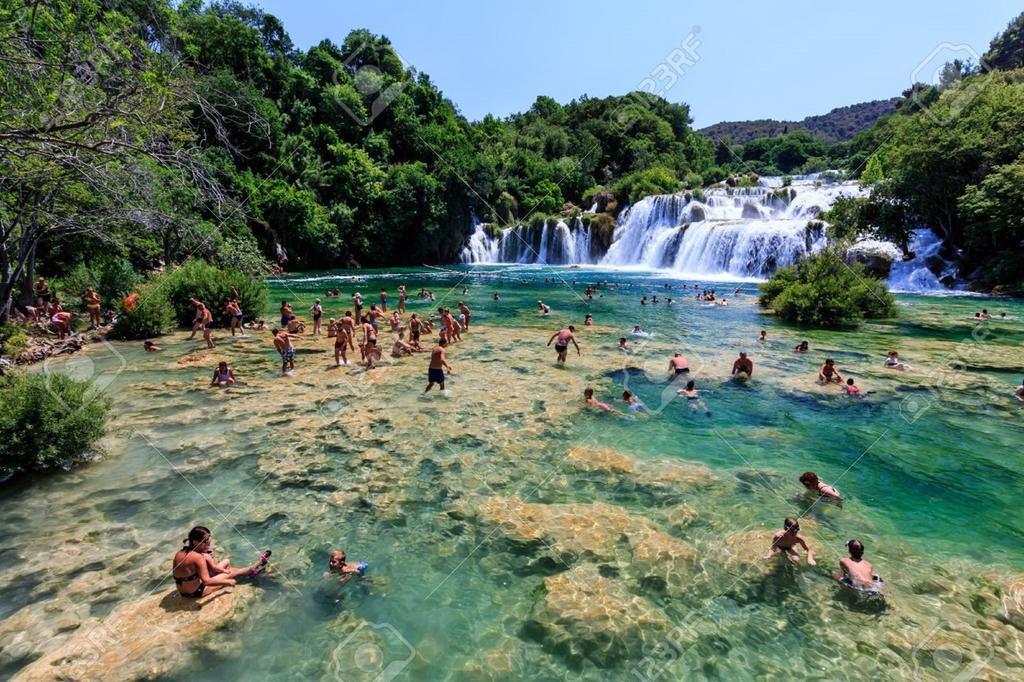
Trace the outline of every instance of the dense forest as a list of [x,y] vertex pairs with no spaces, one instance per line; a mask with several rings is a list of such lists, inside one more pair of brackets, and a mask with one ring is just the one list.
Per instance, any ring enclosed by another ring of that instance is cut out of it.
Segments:
[[758,138],[772,137],[798,131],[805,131],[826,142],[838,142],[850,140],[858,133],[869,128],[882,117],[893,114],[901,98],[891,98],[884,100],[877,100],[836,108],[825,114],[805,117],[802,121],[782,121],[771,119],[721,122],[704,128],[698,131],[715,140],[727,139],[736,144],[744,144]]
[[1024,214],[1024,87],[1021,15],[994,41],[982,64],[950,64],[942,84],[911,88],[896,102],[894,111],[848,141],[832,143],[860,120],[857,106],[825,126],[826,137],[798,129],[737,144],[693,131],[688,106],[641,92],[602,98],[581,97],[564,105],[541,95],[525,113],[469,122],[425,74],[403,63],[385,37],[356,29],[339,45],[326,40],[304,51],[295,48],[278,18],[233,2],[149,0],[0,0],[0,322],[35,277],[76,274],[76,281],[116,280],[125,271],[146,271],[197,258],[258,275],[276,263],[290,270],[451,262],[456,259],[474,217],[500,225],[599,205],[598,223],[610,230],[618,208],[646,194],[692,189],[734,178],[838,169],[874,186],[871,200],[838,207],[836,231],[877,233],[904,244],[912,228],[926,224],[944,233],[948,247],[986,285],[1020,286]]

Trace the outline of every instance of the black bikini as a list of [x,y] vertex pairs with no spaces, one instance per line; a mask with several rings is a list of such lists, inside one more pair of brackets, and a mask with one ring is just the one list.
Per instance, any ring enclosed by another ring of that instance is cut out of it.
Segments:
[[183,578],[174,577],[175,583],[179,586],[186,582],[190,582],[195,580],[199,580],[199,585],[197,589],[190,593],[184,593],[179,590],[179,595],[190,598],[198,598],[202,596],[205,589],[205,585],[200,578],[199,573],[192,574],[193,575]]

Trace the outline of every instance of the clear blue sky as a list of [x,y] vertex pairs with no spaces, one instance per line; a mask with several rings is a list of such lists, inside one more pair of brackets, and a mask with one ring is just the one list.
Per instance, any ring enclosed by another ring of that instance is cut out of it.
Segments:
[[724,120],[768,118],[794,120],[852,103],[895,96],[910,85],[916,69],[921,81],[930,81],[937,65],[959,56],[984,53],[990,41],[1022,8],[1020,0],[863,0],[859,2],[829,2],[802,0],[714,2],[710,0],[658,0],[561,2],[557,0],[396,2],[383,0],[258,0],[254,3],[281,18],[297,47],[305,49],[326,37],[339,44],[350,29],[365,28],[388,37],[406,62],[426,73],[471,121],[490,113],[501,116],[527,109],[540,93],[564,103],[582,94],[599,97],[641,89],[645,78],[653,78],[659,90],[669,83],[673,68],[662,65],[674,49],[687,42],[698,58],[663,95],[670,101],[689,103],[697,128]]

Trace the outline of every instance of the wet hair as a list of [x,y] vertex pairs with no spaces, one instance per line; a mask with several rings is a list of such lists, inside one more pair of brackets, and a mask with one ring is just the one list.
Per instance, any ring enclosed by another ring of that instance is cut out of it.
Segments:
[[187,537],[183,542],[190,550],[209,539],[211,535],[211,531],[207,528],[203,526],[194,526],[189,532]]
[[149,340],[145,341],[144,342],[144,347],[149,347],[154,345],[152,341],[147,341]]
[[220,361],[218,364],[218,369],[222,367],[224,368],[228,368],[228,363],[224,361]]
[[628,390],[624,390],[622,394],[623,401],[624,400],[629,400],[629,398],[631,398],[633,394]]
[[575,330],[574,326],[570,325],[569,324],[568,329],[572,332],[576,331]]
[[593,397],[594,392],[593,388],[588,387],[584,389],[584,397],[589,398]]
[[825,364],[828,365],[833,365],[834,363],[834,359],[830,358],[828,358],[825,360]]
[[626,342],[626,337],[620,337],[619,340],[620,343],[622,343]]
[[818,476],[813,472],[807,471],[800,475],[799,480],[802,484],[812,486],[817,486],[819,482]]
[[762,328],[761,333],[760,331],[761,335],[766,335],[767,333],[767,331],[763,329]]
[[798,520],[792,517],[786,517],[784,521],[784,529],[788,530],[793,529],[799,530],[799,524]]
[[852,378],[848,378],[846,382],[847,384],[848,385],[853,386],[854,384],[854,379]]
[[861,559],[864,552],[864,545],[858,540],[852,539],[847,541],[846,545],[851,556],[856,559]]
[[693,380],[689,380],[691,381],[688,381],[685,387],[686,390],[693,390],[695,386],[695,382]]

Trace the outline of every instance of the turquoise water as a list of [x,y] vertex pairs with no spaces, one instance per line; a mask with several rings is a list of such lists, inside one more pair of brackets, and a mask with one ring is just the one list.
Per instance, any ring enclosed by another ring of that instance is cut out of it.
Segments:
[[[52,614],[83,623],[129,601],[167,588],[166,565],[189,527],[200,522],[214,529],[214,545],[240,565],[272,546],[276,563],[240,620],[194,646],[187,667],[166,673],[173,679],[372,679],[381,672],[403,679],[719,679],[851,677],[950,679],[970,666],[994,678],[1020,670],[1019,631],[999,618],[1006,580],[1024,570],[1023,478],[1019,465],[1022,404],[1012,396],[1024,368],[1024,303],[975,297],[900,296],[900,319],[842,331],[807,330],[781,324],[757,309],[755,283],[702,283],[722,294],[741,288],[727,306],[704,306],[659,273],[498,266],[429,271],[310,273],[274,280],[266,320],[273,323],[281,298],[301,313],[330,286],[342,289],[342,299],[323,298],[327,318],[340,316],[355,289],[370,303],[384,286],[394,306],[398,284],[435,291],[437,304],[410,298],[409,313],[467,301],[475,328],[451,352],[450,396],[422,396],[427,358],[387,359],[380,369],[333,368],[327,340],[300,340],[296,376],[283,378],[268,333],[232,340],[219,331],[214,352],[179,332],[163,340],[164,353],[146,355],[137,344],[97,345],[73,361],[43,369],[92,376],[115,399],[115,419],[101,459],[71,472],[9,481],[0,508],[7,550],[0,561],[0,646],[4,621],[27,623],[38,644],[0,649],[0,675],[11,674],[73,633]],[[850,600],[831,579],[849,537],[858,537],[889,586],[886,600]],[[794,568],[752,560],[786,515],[799,515],[819,566]],[[373,580],[340,588],[320,577],[333,546],[369,563]],[[709,415],[678,398],[664,371],[674,350],[686,354]],[[797,477],[808,468],[845,493],[842,509],[802,498]],[[620,417],[583,408],[583,387],[622,410],[623,387],[647,403],[648,415]],[[868,394],[855,400],[814,382],[823,358],[829,357]],[[560,326],[575,323],[584,353],[558,368],[546,341]],[[222,357],[234,366],[242,385],[223,392],[206,388],[213,364]],[[727,381],[737,351],[750,351],[756,370],[749,386]],[[891,348],[914,368],[908,372],[885,370],[881,364]],[[982,324],[967,319],[983,306],[1010,319]],[[585,284],[608,280],[594,301],[582,300]],[[680,463],[696,463],[694,479],[670,477]],[[607,466],[606,448],[631,463],[623,469]],[[635,352],[616,351],[617,337],[626,335]],[[644,294],[676,303],[639,306]],[[549,319],[537,314],[538,298],[552,307]],[[608,622],[592,611],[601,606],[618,615]],[[634,323],[653,334],[648,338],[628,334]],[[72,590],[85,574],[93,590]],[[792,352],[806,338],[812,352]],[[657,559],[641,556],[652,542]]]

